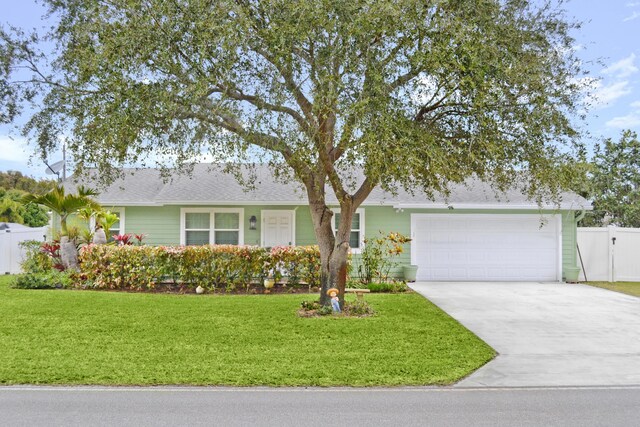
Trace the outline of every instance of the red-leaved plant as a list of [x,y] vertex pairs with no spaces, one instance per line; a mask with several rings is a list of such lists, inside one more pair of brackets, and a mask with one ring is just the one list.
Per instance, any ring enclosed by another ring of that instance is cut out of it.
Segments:
[[51,258],[53,267],[59,271],[64,271],[65,269],[60,256],[60,242],[57,240],[50,242],[45,242],[41,244],[40,251],[47,255]]
[[113,236],[114,240],[120,245],[122,246],[127,245],[132,245],[133,243],[132,238],[132,234],[123,234],[121,235],[117,235]]

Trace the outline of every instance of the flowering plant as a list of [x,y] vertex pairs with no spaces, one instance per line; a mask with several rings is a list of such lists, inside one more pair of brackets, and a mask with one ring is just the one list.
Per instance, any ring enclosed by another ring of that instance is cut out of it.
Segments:
[[359,280],[362,284],[367,285],[374,282],[380,283],[388,279],[390,272],[396,265],[395,258],[404,252],[404,245],[412,240],[411,239],[397,232],[391,232],[387,234],[380,232],[379,236],[374,238],[364,240],[364,247],[361,253],[360,261],[357,270]]

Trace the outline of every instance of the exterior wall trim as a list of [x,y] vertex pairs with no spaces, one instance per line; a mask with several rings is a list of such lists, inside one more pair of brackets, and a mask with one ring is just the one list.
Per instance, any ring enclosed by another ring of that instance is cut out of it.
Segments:
[[411,203],[400,203],[392,205],[396,209],[437,209],[460,210],[465,209],[472,210],[555,210],[593,210],[592,206],[586,207],[582,207],[571,205],[544,205],[542,206],[521,204],[523,205],[505,204],[483,204],[465,203],[450,205],[445,204]]

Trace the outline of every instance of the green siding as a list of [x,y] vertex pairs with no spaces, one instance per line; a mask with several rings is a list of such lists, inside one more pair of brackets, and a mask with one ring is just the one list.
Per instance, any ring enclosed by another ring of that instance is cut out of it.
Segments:
[[565,272],[567,267],[576,267],[578,259],[577,254],[577,223],[574,211],[566,211],[562,213],[562,231],[563,229],[562,239],[563,279],[565,278]]
[[[125,233],[143,233],[147,235],[145,242],[154,245],[176,245],[180,243],[180,208],[227,208],[231,206],[200,206],[173,206],[151,207],[125,207]],[[263,206],[244,206],[244,217],[243,221],[244,233],[244,243],[248,245],[261,245],[261,210],[295,210],[295,217],[296,227],[295,234],[296,244],[301,245],[316,244],[308,206]],[[257,219],[257,225],[256,230],[249,230],[249,219],[255,215]]]
[[124,229],[124,233],[146,234],[144,242],[153,245],[177,245],[180,241],[180,206],[163,206],[161,207],[124,207],[124,216],[125,220]]
[[[562,248],[563,268],[576,265],[576,238],[577,228],[573,211],[503,210],[458,210],[428,209],[405,209],[400,211],[388,206],[366,206],[365,211],[365,237],[369,239],[379,236],[379,231],[388,232],[398,232],[410,236],[411,214],[420,213],[473,214],[562,214]],[[125,207],[125,233],[147,233],[146,243],[156,245],[177,245],[180,241],[180,206],[164,206],[162,207]],[[308,245],[317,243],[308,206],[263,206],[244,206],[244,243],[250,245],[259,245],[261,234],[261,210],[295,210],[295,237],[297,245]],[[410,245],[407,245],[406,250],[396,259],[399,264],[410,264]],[[257,230],[249,230],[249,218],[255,214],[257,221]],[[203,208],[228,207],[230,206],[185,206],[183,207]],[[354,264],[357,269],[358,255],[354,255]],[[401,272],[397,269],[394,273],[399,276]]]
[[[562,218],[562,243],[563,277],[566,267],[575,266],[577,258],[576,242],[577,228],[574,211],[528,210],[468,210],[418,209],[405,209],[398,212],[393,207],[365,207],[365,219],[366,225],[365,234],[367,238],[376,236],[380,230],[386,232],[395,231],[410,236],[411,214],[422,213],[473,214],[560,214]],[[410,246],[397,259],[400,264],[410,264]],[[399,269],[395,274],[400,275]]]

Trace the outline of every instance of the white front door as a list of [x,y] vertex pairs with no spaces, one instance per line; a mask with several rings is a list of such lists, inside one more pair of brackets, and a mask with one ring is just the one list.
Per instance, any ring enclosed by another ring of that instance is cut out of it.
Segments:
[[284,246],[295,245],[294,236],[294,211],[288,210],[264,210],[262,213],[262,247]]

